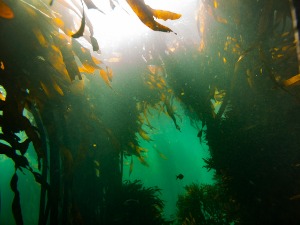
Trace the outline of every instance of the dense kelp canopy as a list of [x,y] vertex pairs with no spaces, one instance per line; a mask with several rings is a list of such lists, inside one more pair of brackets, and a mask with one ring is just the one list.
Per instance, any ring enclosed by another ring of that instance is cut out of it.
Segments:
[[[1,132],[0,153],[14,162],[15,172],[9,185],[14,194],[12,212],[16,224],[24,224],[18,178],[20,172],[31,174],[39,185],[39,209],[36,220],[38,224],[142,224],[171,224],[298,224],[300,220],[299,213],[299,171],[300,155],[298,150],[300,134],[298,116],[300,109],[298,43],[295,33],[292,3],[285,1],[266,0],[262,1],[214,0],[199,1],[195,10],[199,42],[177,39],[170,42],[158,38],[141,44],[141,49],[131,51],[132,57],[116,65],[115,70],[101,60],[101,51],[88,10],[96,10],[102,14],[106,13],[96,1],[85,1],[0,0],[0,24],[1,28],[0,55],[1,114],[0,119]],[[151,143],[151,132],[160,129],[151,124],[149,117],[155,112],[167,115],[174,130],[181,131],[181,117],[175,112],[178,101],[184,109],[186,115],[198,132],[194,137],[209,147],[210,157],[204,158],[206,170],[215,170],[215,184],[208,185],[193,184],[186,186],[186,193],[178,197],[178,216],[172,222],[164,218],[163,211],[164,203],[159,197],[159,187],[147,188],[139,181],[128,182],[122,179],[125,159],[129,161],[129,175],[133,170],[133,157],[145,166],[150,167],[147,157],[148,150],[141,145],[139,139]],[[142,0],[127,0],[127,8],[118,2],[109,0],[111,11],[118,7],[129,11],[154,32],[165,32],[175,36],[174,28],[166,25],[157,19],[177,21],[182,17],[179,13],[153,8]],[[27,152],[32,143],[38,165],[33,164]],[[125,82],[118,83],[114,71],[120,71],[126,78]],[[119,57],[110,59],[118,63]],[[143,64],[133,63],[141,60]]]

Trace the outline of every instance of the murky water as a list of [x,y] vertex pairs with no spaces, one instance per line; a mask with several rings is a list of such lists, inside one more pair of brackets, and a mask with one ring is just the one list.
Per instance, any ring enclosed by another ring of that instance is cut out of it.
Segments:
[[258,1],[219,0],[159,1],[74,1],[57,0],[51,5],[45,0],[0,0],[0,93],[0,127],[0,225],[23,224],[115,225],[124,224],[175,225],[250,224],[299,224],[300,192],[299,116],[300,108],[298,42],[294,26],[296,21],[291,2],[270,0]]

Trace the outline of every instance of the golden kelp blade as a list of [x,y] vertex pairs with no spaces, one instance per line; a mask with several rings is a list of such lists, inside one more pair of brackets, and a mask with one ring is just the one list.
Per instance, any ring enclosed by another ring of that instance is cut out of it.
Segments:
[[72,94],[77,95],[83,94],[86,80],[86,77],[85,79],[79,80],[75,80],[71,83],[70,87],[69,87]]
[[92,60],[95,64],[102,64],[102,62],[98,59],[95,57],[91,56]]
[[53,79],[53,87],[57,92],[59,95],[64,96],[63,90],[61,88]]
[[152,140],[147,133],[148,132],[146,132],[140,128],[138,131],[139,135],[146,141],[152,141]]
[[85,62],[83,64],[84,69],[89,73],[92,74],[94,73],[96,69],[99,69],[97,68],[96,68],[93,66]]
[[64,27],[64,23],[62,19],[58,17],[56,17],[52,19],[54,24],[61,29]]
[[112,88],[110,82],[109,78],[106,71],[102,69],[100,69],[100,75],[106,84],[111,88]]
[[14,14],[11,8],[4,2],[2,1],[4,0],[0,0],[0,18],[9,19],[10,19],[14,18]]
[[300,82],[300,74],[298,74],[294,76],[284,81],[283,80],[283,85],[286,87],[294,84],[298,82],[299,80]]
[[181,17],[181,15],[179,14],[161,10],[156,10],[145,4],[144,0],[127,0],[127,2],[135,13],[143,23],[151,29],[157,31],[167,32],[171,32],[173,31],[169,28],[155,21],[153,17],[166,20],[169,19],[177,19]]
[[32,30],[36,37],[40,45],[44,47],[48,47],[48,44],[44,36],[41,31],[42,30],[40,30],[36,28],[35,28]]
[[79,72],[81,73],[85,73],[90,74],[89,70],[87,69],[83,66],[82,67],[78,67]]
[[40,84],[42,88],[42,89],[48,98],[49,96],[50,98],[50,92],[46,85],[42,82],[40,82]]
[[227,24],[228,22],[226,19],[218,16],[216,16],[216,20],[220,23]]
[[214,8],[218,8],[218,2],[215,0],[214,0],[213,5],[214,3]]
[[141,164],[147,167],[149,167],[149,165],[143,156],[138,156],[138,160],[139,160]]
[[110,82],[112,82],[113,74],[113,72],[111,68],[107,66],[106,67],[107,71],[107,75]]
[[181,16],[181,14],[174,13],[169,11],[162,10],[158,10],[152,9],[153,16],[157,18],[158,19],[169,20],[167,19],[174,20],[179,19]]
[[154,74],[156,73],[156,66],[154,65],[149,65],[147,66],[149,70],[152,74]]

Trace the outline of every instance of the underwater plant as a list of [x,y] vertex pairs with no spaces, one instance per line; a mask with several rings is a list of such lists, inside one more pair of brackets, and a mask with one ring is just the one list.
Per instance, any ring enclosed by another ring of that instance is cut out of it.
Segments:
[[139,180],[129,181],[127,180],[123,182],[121,189],[119,193],[114,193],[113,199],[108,203],[108,207],[107,216],[108,217],[107,224],[112,224],[118,225],[127,224],[138,225],[142,224],[149,225],[166,225],[171,224],[171,221],[166,220],[163,215],[164,202],[160,198],[160,189],[157,187],[144,187],[143,183]]
[[[168,81],[177,97],[181,99],[187,107],[197,114],[203,125],[198,134],[200,141],[206,140],[210,153],[210,158],[204,158],[205,168],[216,170],[217,184],[223,187],[224,195],[227,201],[234,201],[238,206],[238,220],[234,224],[299,224],[299,213],[300,205],[298,199],[299,175],[298,162],[300,157],[298,149],[299,143],[299,85],[297,85],[299,77],[299,63],[296,52],[297,42],[294,38],[294,33],[291,21],[290,7],[288,1],[278,1],[267,0],[254,3],[253,1],[207,1],[200,3],[198,18],[199,34],[202,38],[199,49],[202,54],[186,55],[184,49],[179,49],[168,58],[167,71],[170,75]],[[193,224],[198,216],[191,218],[188,211],[185,215],[188,219],[187,223]],[[241,12],[248,12],[242,16]],[[202,69],[196,72],[198,67]]]
[[218,184],[210,185],[203,184],[201,185],[193,183],[185,186],[185,193],[178,196],[177,205],[177,224],[182,225],[228,225],[232,223],[238,219],[232,216],[232,210],[236,207],[233,202],[227,202],[222,189]]

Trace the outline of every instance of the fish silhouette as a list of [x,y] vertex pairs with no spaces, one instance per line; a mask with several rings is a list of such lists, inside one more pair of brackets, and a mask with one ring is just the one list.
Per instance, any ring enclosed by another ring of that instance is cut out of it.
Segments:
[[184,177],[184,175],[182,174],[178,174],[176,177],[176,181],[178,179],[182,180]]

